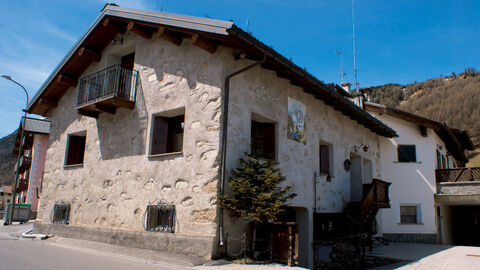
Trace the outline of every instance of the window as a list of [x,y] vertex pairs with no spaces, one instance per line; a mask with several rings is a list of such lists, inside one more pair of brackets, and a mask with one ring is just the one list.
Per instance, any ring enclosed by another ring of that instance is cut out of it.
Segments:
[[157,231],[170,232],[174,232],[175,220],[175,206],[167,204],[161,204],[157,205],[147,205],[146,214],[146,218],[145,231]]
[[266,159],[275,160],[276,153],[275,148],[276,143],[275,142],[276,137],[275,134],[275,123],[261,122],[253,120],[251,122],[251,154],[257,157]]
[[67,148],[65,161],[65,165],[79,165],[83,164],[84,156],[86,141],[86,135],[84,134],[82,135],[69,135],[67,141]]
[[155,116],[153,122],[153,127],[151,149],[150,154],[153,155],[167,153],[181,152],[183,148],[184,121],[184,115],[180,115],[182,116],[171,117]]
[[441,155],[438,149],[437,148],[436,153],[437,165],[437,169],[442,169],[441,160]]
[[404,206],[400,206],[400,223],[403,224],[416,224],[421,222],[419,222],[418,213],[418,206],[416,205],[402,205]]
[[330,176],[330,145],[320,144],[319,151],[319,170],[320,174],[325,174]]
[[64,203],[54,204],[53,212],[52,223],[63,224],[69,224],[69,220],[70,204]]
[[416,162],[416,149],[415,145],[398,145],[397,152],[398,150],[398,162]]

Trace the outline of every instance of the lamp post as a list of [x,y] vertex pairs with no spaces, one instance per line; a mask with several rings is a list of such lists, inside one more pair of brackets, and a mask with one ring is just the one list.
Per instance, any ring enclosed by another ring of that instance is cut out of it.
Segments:
[[[19,164],[22,153],[23,147],[23,143],[25,126],[27,113],[27,109],[29,102],[29,96],[27,91],[24,86],[12,79],[11,77],[6,75],[2,75],[1,78],[8,80],[16,84],[21,87],[24,91],[27,97],[26,108],[25,106],[24,112],[24,116],[22,120],[22,126],[20,142],[19,151],[16,166],[15,176],[13,189],[12,200],[12,205],[10,214],[8,218],[8,224],[7,222],[3,225],[7,225],[12,224],[13,220],[13,216],[15,203],[15,198],[16,194],[17,184],[19,172]],[[8,205],[7,208],[8,210]]]

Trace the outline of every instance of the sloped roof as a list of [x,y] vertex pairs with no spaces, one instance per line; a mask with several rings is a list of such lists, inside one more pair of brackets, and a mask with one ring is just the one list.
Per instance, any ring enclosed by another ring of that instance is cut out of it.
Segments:
[[4,193],[8,194],[12,194],[12,185],[2,185],[1,188],[2,188]]
[[18,154],[20,145],[22,129],[24,129],[24,136],[26,136],[32,134],[49,134],[51,125],[50,121],[46,119],[42,119],[26,117],[25,120],[25,129],[23,126],[23,121],[24,117],[22,117],[18,131],[17,131],[14,145],[13,150],[13,156],[17,156]]
[[455,159],[461,162],[467,162],[468,160],[464,152],[466,150],[474,150],[474,145],[470,137],[466,131],[454,128],[450,128],[447,124],[438,122],[421,116],[397,109],[388,107],[383,105],[369,102],[365,102],[364,106],[366,110],[376,112],[381,114],[382,113],[416,124],[423,127],[429,128],[435,131],[445,144],[448,151],[453,155]]
[[249,59],[254,60],[267,59],[261,66],[266,69],[275,70],[278,76],[290,80],[291,84],[301,87],[304,92],[311,94],[348,117],[379,135],[390,137],[398,136],[393,130],[345,98],[345,92],[340,90],[336,87],[329,87],[309,73],[235,25],[233,22],[179,15],[161,12],[153,12],[119,7],[115,5],[107,4],[93,24],[55,69],[39,90],[28,107],[29,112],[45,116],[50,109],[56,107],[58,99],[71,87],[77,85],[79,77],[94,60],[98,61],[102,51],[111,41],[118,34],[129,30],[145,38],[151,38],[154,33],[159,33],[160,37],[177,45],[181,43],[183,39],[191,39],[193,44],[213,53],[218,46],[230,47],[245,55]]

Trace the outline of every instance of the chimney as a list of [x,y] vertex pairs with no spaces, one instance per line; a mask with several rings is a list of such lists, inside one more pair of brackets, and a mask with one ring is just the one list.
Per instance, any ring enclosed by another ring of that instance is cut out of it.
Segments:
[[341,83],[342,88],[349,93],[350,93],[351,89],[350,88],[351,84],[347,82],[342,82],[344,83]]

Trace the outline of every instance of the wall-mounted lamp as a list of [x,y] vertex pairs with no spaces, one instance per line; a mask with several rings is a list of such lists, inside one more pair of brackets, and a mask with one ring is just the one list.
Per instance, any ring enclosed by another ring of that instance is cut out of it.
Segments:
[[111,43],[113,44],[111,45],[114,45],[118,43],[120,43],[120,45],[123,45],[124,40],[123,37],[118,38],[114,39],[113,39]]
[[366,144],[362,144],[358,146],[354,145],[353,148],[355,152],[358,152],[359,149],[363,149],[364,152],[367,152],[369,148],[370,147]]

